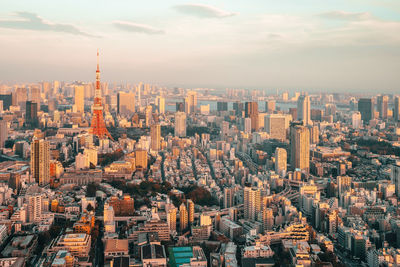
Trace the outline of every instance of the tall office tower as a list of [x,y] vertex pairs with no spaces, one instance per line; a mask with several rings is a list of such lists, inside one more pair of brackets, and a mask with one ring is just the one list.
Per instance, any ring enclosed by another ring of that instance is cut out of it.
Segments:
[[224,190],[224,208],[229,208],[234,206],[234,188],[230,187],[225,187]]
[[287,168],[287,153],[286,149],[277,147],[275,150],[275,172],[280,175],[285,175]]
[[13,103],[13,94],[0,94],[0,100],[4,101],[3,102],[3,110],[9,110],[9,108]]
[[319,127],[316,125],[312,126],[308,126],[310,134],[310,143],[313,144],[318,144],[319,142]]
[[287,116],[282,114],[267,114],[264,118],[264,125],[265,131],[270,135],[268,136],[272,139],[277,139],[282,141],[286,140],[286,120]]
[[30,101],[26,101],[26,109],[25,118],[25,122],[28,127],[32,127],[34,128],[38,127],[38,114],[37,116],[38,107],[37,109],[38,104],[34,102]]
[[395,121],[399,121],[400,119],[400,98],[399,96],[395,96],[394,101],[394,108],[393,117]]
[[258,103],[256,102],[246,102],[245,105],[245,117],[251,119],[251,127],[252,131],[258,131],[259,127],[259,120]]
[[233,104],[233,110],[235,111],[235,115],[238,117],[242,117],[243,109],[244,111],[243,103],[241,102],[236,102],[234,103]]
[[159,151],[161,146],[161,128],[160,124],[153,124],[151,127],[150,131],[151,139],[151,149],[155,151]]
[[227,135],[228,137],[229,131],[229,126],[230,128],[229,122],[225,121],[223,121],[221,127],[221,137],[222,139],[226,137]]
[[182,203],[179,208],[180,222],[180,231],[182,232],[188,228],[188,214],[187,209],[184,203]]
[[331,103],[329,103],[325,105],[325,115],[330,116],[331,114],[334,118],[336,115],[336,105]]
[[228,103],[226,102],[217,102],[217,111],[228,111]]
[[193,91],[189,91],[187,94],[187,96],[185,98],[185,112],[188,114],[195,113],[197,109],[197,92]]
[[377,106],[379,114],[379,118],[383,119],[387,119],[388,115],[388,96],[386,95],[379,95],[377,99]]
[[270,208],[264,207],[262,211],[262,215],[263,227],[264,232],[271,230],[274,225],[274,221],[273,210]]
[[51,88],[51,86],[50,82],[42,82],[42,91],[46,97],[47,96],[48,96],[50,92]]
[[27,90],[26,88],[17,88],[14,93],[13,96],[13,105],[18,106],[19,106],[22,108],[24,108],[24,105],[28,99]]
[[351,186],[352,178],[348,176],[338,176],[337,179],[338,191],[338,195],[339,197],[343,195],[346,191],[350,191],[351,190]]
[[174,130],[175,136],[182,137],[186,137],[186,114],[183,112],[176,112],[175,115],[175,125]]
[[304,126],[300,125],[292,125],[290,129],[290,142],[291,152],[290,150],[291,158],[291,167],[294,169],[299,169],[308,173],[309,172],[310,150],[310,134],[308,128]]
[[150,127],[150,126],[153,122],[152,110],[152,106],[148,106],[150,105],[146,106],[145,111],[145,121],[146,127]]
[[361,117],[364,123],[364,124],[368,124],[370,120],[374,119],[374,112],[375,114],[374,107],[374,103],[372,99],[370,98],[360,98],[358,104],[358,110],[361,114]]
[[112,138],[111,134],[108,131],[106,127],[103,115],[103,108],[101,92],[100,78],[99,61],[99,53],[97,50],[97,62],[96,79],[96,83],[94,100],[91,127],[89,131],[91,134],[96,136],[100,139],[103,139],[107,137]]
[[32,193],[34,194],[29,194],[26,196],[27,206],[28,218],[28,222],[38,222],[41,220],[42,210],[42,194],[38,193]]
[[31,87],[30,90],[30,100],[33,102],[37,103],[40,108],[41,98],[41,92],[39,87]]
[[172,207],[167,208],[167,222],[169,226],[170,231],[176,231],[176,224],[177,214],[177,210],[171,203]]
[[251,132],[251,118],[244,118],[243,122],[244,124],[244,132],[248,134],[252,133]]
[[140,112],[141,102],[141,93],[143,89],[143,87],[144,87],[142,82],[140,82],[136,88],[136,90],[137,94],[136,94],[138,97],[138,108],[140,109],[138,109]]
[[188,220],[189,224],[193,224],[194,222],[195,209],[195,205],[193,201],[190,199],[188,200],[187,201],[188,218]]
[[84,113],[84,97],[85,99],[84,92],[84,86],[82,85],[75,85],[74,88],[74,103],[76,108],[76,112],[80,113]]
[[176,102],[176,112],[185,112],[185,106],[184,102]]
[[265,102],[265,112],[269,113],[273,113],[275,111],[276,107],[276,101],[274,100],[269,100]]
[[7,140],[8,136],[8,132],[7,121],[3,120],[3,118],[0,118],[0,148],[4,148],[5,142]]
[[164,114],[165,112],[165,98],[161,96],[157,96],[155,101],[156,103],[157,109],[159,114]]
[[304,95],[304,94],[300,96],[299,97],[297,101],[297,118],[299,121],[303,121],[303,124],[306,125],[311,125],[312,123],[310,115],[310,99],[308,95]]
[[352,117],[352,128],[355,129],[359,129],[361,127],[362,121],[361,113],[357,111],[355,112],[353,112]]
[[247,186],[244,189],[244,218],[252,221],[256,221],[258,219],[258,215],[261,211],[261,192],[260,188],[259,188]]
[[135,94],[133,93],[128,93],[124,92],[120,91],[122,92],[118,92],[117,97],[117,113],[122,115],[131,116],[135,111]]
[[392,182],[395,186],[395,191],[397,196],[399,196],[400,194],[400,165],[392,165],[391,168],[391,176]]
[[53,95],[57,95],[59,93],[60,85],[59,81],[56,81],[56,79],[53,83]]
[[50,149],[49,142],[45,140],[41,139],[34,139],[31,144],[31,157],[30,161],[31,167],[31,172],[33,177],[38,184],[42,186],[47,185],[50,181]]
[[148,158],[147,151],[143,149],[137,149],[135,152],[135,160],[136,168],[139,169],[147,169],[148,162]]

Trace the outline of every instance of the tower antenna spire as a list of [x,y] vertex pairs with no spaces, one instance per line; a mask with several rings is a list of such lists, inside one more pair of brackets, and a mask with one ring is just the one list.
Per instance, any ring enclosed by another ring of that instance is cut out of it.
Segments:
[[97,71],[99,71],[99,49],[97,49]]

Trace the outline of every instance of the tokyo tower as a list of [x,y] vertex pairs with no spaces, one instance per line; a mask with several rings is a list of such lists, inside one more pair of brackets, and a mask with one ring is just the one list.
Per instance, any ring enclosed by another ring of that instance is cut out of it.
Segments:
[[89,132],[94,135],[96,135],[99,139],[103,139],[107,137],[106,136],[113,140],[113,139],[107,129],[105,123],[103,115],[102,97],[101,94],[100,81],[99,58],[99,51],[97,51],[97,61],[96,80],[96,84],[94,100],[91,127]]

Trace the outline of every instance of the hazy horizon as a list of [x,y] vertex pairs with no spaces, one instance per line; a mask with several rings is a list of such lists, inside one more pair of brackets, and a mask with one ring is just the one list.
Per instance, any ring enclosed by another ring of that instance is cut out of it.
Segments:
[[133,1],[60,1],[4,1],[0,13],[0,55],[2,62],[0,69],[0,82],[34,82],[54,80],[69,81],[81,80],[88,82],[95,80],[96,48],[100,48],[101,81],[121,83],[142,81],[169,87],[198,88],[234,88],[276,90],[323,92],[365,92],[396,93],[399,84],[398,73],[400,66],[400,2],[393,0],[361,0],[331,1],[305,0],[301,2],[291,1],[201,1],[191,2],[170,0],[141,2]]

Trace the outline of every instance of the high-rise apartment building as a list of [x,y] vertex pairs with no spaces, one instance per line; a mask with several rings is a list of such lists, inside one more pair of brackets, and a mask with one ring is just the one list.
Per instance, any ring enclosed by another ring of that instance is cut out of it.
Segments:
[[268,208],[264,207],[262,211],[262,215],[263,227],[264,232],[270,230],[272,230],[272,228],[274,225],[274,221],[273,210],[270,208]]
[[147,151],[143,149],[137,149],[135,152],[135,160],[136,168],[139,169],[147,169],[148,162]]
[[391,168],[391,178],[392,182],[395,186],[395,192],[398,197],[400,194],[400,165],[392,165]]
[[261,189],[256,187],[246,186],[244,189],[244,218],[252,221],[256,221],[258,219],[258,215],[261,211],[262,202],[261,195]]
[[224,190],[224,208],[229,208],[234,206],[234,188],[230,187],[225,187]]
[[32,175],[36,182],[40,185],[47,185],[50,181],[50,146],[48,141],[41,139],[34,139],[31,144],[31,169]]
[[381,95],[377,97],[377,107],[379,114],[379,118],[383,119],[387,119],[388,115],[388,101],[389,99],[387,95]]
[[259,127],[259,118],[258,103],[256,102],[246,102],[245,105],[245,117],[251,119],[251,130],[254,131],[258,131]]
[[299,169],[306,172],[309,172],[310,156],[310,135],[309,130],[307,127],[300,125],[292,125],[290,131],[290,136],[291,158],[290,162],[293,169]]
[[152,106],[148,106],[150,105],[146,106],[145,111],[145,119],[146,127],[150,127],[150,126],[153,122]]
[[181,232],[185,231],[188,227],[188,212],[186,207],[184,203],[182,203],[179,208],[180,224],[180,230]]
[[303,95],[300,95],[297,101],[297,118],[299,121],[303,121],[303,124],[306,125],[310,125],[312,124],[310,112],[310,99],[308,95]]
[[84,111],[84,97],[85,99],[84,90],[84,86],[82,85],[76,85],[74,88],[74,102],[76,110],[76,112],[81,113],[85,112]]
[[166,206],[167,220],[167,222],[169,226],[170,231],[176,231],[176,227],[177,213],[177,208],[174,208],[176,207],[172,205],[174,204],[168,204],[170,205]]
[[358,102],[358,110],[361,114],[361,117],[364,123],[364,124],[368,124],[370,120],[372,120],[374,117],[375,116],[374,105],[373,99],[369,98],[361,98]]
[[187,201],[187,206],[188,216],[188,220],[189,224],[193,224],[194,223],[195,207],[194,202],[190,199],[188,200]]
[[352,128],[355,129],[359,129],[362,125],[362,117],[360,112],[358,111],[354,112],[353,111],[352,118]]
[[151,149],[155,151],[159,151],[161,146],[161,128],[160,124],[153,124],[151,127],[150,131],[151,139]]
[[30,222],[38,222],[41,220],[42,210],[42,194],[38,193],[34,193],[32,194],[28,194],[26,197],[27,202],[28,220]]
[[349,191],[351,190],[351,186],[352,178],[348,176],[338,176],[337,179],[338,190],[338,194],[339,198],[347,191]]
[[280,175],[286,173],[287,167],[287,153],[286,149],[277,147],[275,150],[275,172]]
[[175,115],[175,125],[174,130],[175,136],[182,137],[186,137],[186,114],[183,112],[176,112]]

